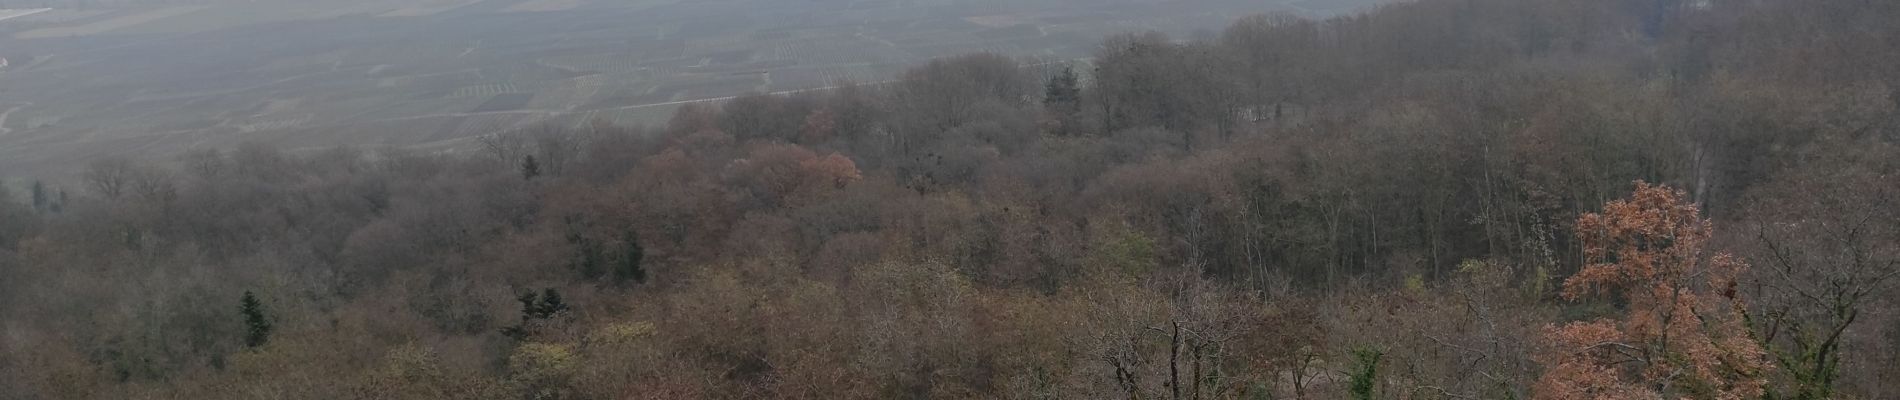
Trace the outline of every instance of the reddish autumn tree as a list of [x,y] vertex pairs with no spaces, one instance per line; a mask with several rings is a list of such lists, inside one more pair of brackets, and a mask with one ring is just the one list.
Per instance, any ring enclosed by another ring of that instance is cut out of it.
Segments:
[[862,175],[852,160],[838,153],[834,152],[826,156],[801,161],[800,166],[807,175],[807,183],[828,184],[835,188],[839,188],[862,179]]
[[1573,301],[1600,295],[1622,306],[1622,315],[1546,327],[1547,352],[1540,358],[1547,368],[1533,389],[1537,399],[1616,399],[1661,398],[1738,399],[1759,397],[1763,393],[1767,368],[1764,349],[1746,332],[1735,281],[1748,265],[1726,253],[1711,254],[1704,249],[1713,229],[1681,191],[1640,182],[1630,198],[1608,202],[1602,212],[1580,216],[1576,230],[1588,261],[1582,270],[1565,281],[1562,296]]
[[726,166],[726,173],[729,183],[744,190],[753,200],[764,206],[781,206],[788,198],[804,195],[810,195],[839,188],[861,179],[862,175],[852,160],[837,153],[824,156],[798,145],[782,143],[770,143],[755,146],[746,157],[734,160]]
[[820,108],[807,115],[799,132],[799,141],[806,144],[823,143],[832,139],[837,132],[838,120],[836,113],[827,108]]

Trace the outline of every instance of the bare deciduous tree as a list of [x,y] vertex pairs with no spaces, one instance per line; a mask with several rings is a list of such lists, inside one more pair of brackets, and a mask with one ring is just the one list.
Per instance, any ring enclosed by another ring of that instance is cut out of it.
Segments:
[[134,182],[138,167],[130,159],[114,157],[94,160],[82,174],[81,179],[93,193],[110,200],[117,200],[126,193]]

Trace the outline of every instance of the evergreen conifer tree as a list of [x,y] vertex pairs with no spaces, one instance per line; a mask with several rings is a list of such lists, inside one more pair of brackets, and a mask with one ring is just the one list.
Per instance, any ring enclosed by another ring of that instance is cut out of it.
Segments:
[[34,211],[43,211],[47,210],[50,200],[44,186],[43,182],[39,181],[34,181],[31,187],[32,204]]
[[520,166],[522,175],[524,179],[533,179],[541,174],[541,168],[533,155],[527,155],[524,159]]
[[1072,67],[1066,67],[1047,82],[1045,92],[1045,107],[1052,111],[1064,114],[1073,113],[1079,108],[1081,95],[1077,76],[1075,74]]
[[258,347],[266,344],[273,328],[260,301],[252,291],[245,291],[242,298],[240,310],[243,315],[247,328],[245,338],[246,347]]
[[636,232],[628,231],[623,239],[626,247],[619,267],[615,271],[615,280],[620,283],[631,281],[637,284],[642,284],[646,282],[647,274],[643,266],[644,250],[639,243]]

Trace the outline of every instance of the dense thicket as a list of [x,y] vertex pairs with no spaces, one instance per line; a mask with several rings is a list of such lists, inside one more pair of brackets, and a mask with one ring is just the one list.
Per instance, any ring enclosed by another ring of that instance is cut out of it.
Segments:
[[1839,398],[1900,398],[1900,314],[1893,281],[1900,255],[1900,23],[1900,2],[1853,0],[1419,0],[1319,22],[1282,15],[1245,17],[1213,38],[1183,41],[1148,32],[1108,38],[1093,61],[1048,79],[994,54],[935,60],[888,84],[683,107],[665,127],[556,126],[483,138],[479,152],[452,154],[346,149],[292,155],[262,146],[196,152],[174,160],[98,160],[76,181],[0,197],[0,398],[922,398],[1598,398],[1604,396]]

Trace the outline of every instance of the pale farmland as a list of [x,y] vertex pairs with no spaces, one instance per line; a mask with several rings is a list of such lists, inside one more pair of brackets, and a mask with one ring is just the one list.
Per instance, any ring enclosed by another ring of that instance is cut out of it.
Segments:
[[[157,7],[109,9],[0,10],[0,54],[13,64],[0,73],[0,110],[10,110],[0,133],[0,178],[68,176],[82,160],[107,154],[161,158],[192,148],[262,142],[297,148],[400,146],[449,149],[473,136],[546,122],[576,124],[594,120],[633,124],[662,122],[677,105],[753,93],[787,92],[851,82],[881,82],[932,58],[983,51],[1012,56],[1044,68],[1089,56],[1104,35],[1153,29],[1184,38],[1204,35],[1242,15],[1279,11],[1318,15],[1347,9],[1314,8],[1324,0],[1193,0],[1172,2],[1056,0],[833,0],[801,1],[551,0],[180,1]],[[1367,0],[1335,0],[1356,5]]]

